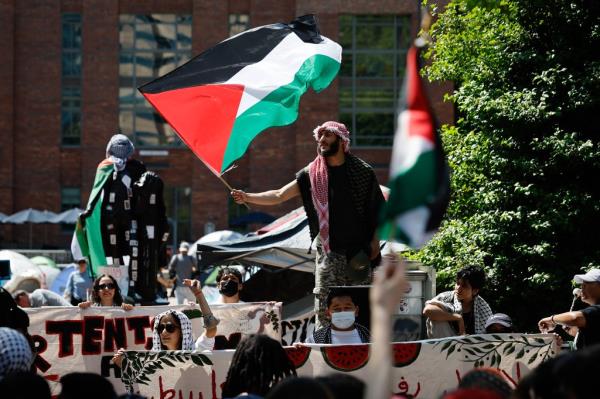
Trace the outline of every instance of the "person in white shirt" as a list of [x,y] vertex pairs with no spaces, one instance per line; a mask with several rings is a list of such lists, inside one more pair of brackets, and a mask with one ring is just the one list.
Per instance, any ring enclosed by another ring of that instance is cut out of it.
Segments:
[[352,289],[336,288],[330,290],[326,301],[327,306],[326,315],[331,321],[330,325],[319,329],[315,331],[307,338],[306,343],[327,344],[357,344],[370,342],[370,333],[367,328],[355,322],[356,317],[359,311],[359,307],[355,305]]

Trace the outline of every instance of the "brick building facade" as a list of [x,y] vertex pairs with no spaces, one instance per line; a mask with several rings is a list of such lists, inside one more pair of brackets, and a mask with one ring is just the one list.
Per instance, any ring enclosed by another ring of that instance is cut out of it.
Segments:
[[[341,16],[366,15],[406,16],[412,37],[418,29],[415,0],[169,0],[0,0],[0,35],[3,39],[2,61],[0,65],[0,212],[10,214],[26,208],[45,209],[58,212],[65,203],[65,187],[74,189],[83,208],[87,202],[97,164],[103,159],[107,141],[119,128],[120,50],[120,16],[159,14],[189,15],[191,20],[191,54],[197,54],[228,37],[231,29],[231,15],[247,15],[250,27],[291,20],[296,16],[311,13],[317,14],[322,34],[334,40],[339,41]],[[278,188],[291,180],[295,172],[315,157],[316,146],[312,137],[312,128],[326,120],[339,119],[340,109],[339,83],[339,79],[319,95],[309,91],[301,100],[298,120],[291,126],[269,129],[258,136],[236,168],[223,176],[232,186],[255,191]],[[139,152],[146,147],[136,144],[136,157],[161,176],[168,188],[185,188],[184,206],[189,207],[188,230],[176,238],[191,240],[199,238],[212,223],[217,230],[228,228],[231,216],[231,206],[227,188],[184,146],[148,147],[151,151]],[[63,30],[65,13],[79,15],[81,31],[81,70],[77,83],[80,87],[80,127],[77,145],[65,145],[62,139],[65,101],[65,75],[63,70],[65,49]],[[390,145],[377,146],[355,145],[351,150],[375,168],[381,183],[386,183],[391,150]],[[54,225],[33,225],[33,246],[66,248],[72,236],[69,229]],[[29,226],[0,225],[0,247],[24,247],[28,245]],[[442,102],[442,95],[452,87],[448,85],[429,85],[428,89],[437,118],[444,124],[453,121],[453,106]],[[263,211],[277,217],[300,205],[299,199],[275,208],[253,207],[252,211]]]

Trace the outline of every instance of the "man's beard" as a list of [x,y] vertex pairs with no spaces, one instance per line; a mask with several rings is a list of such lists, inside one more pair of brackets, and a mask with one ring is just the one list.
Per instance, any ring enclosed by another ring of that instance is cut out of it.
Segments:
[[329,149],[325,150],[321,150],[320,146],[318,147],[318,151],[321,156],[327,157],[335,155],[338,152],[340,143],[340,138],[336,135],[336,140],[330,145]]

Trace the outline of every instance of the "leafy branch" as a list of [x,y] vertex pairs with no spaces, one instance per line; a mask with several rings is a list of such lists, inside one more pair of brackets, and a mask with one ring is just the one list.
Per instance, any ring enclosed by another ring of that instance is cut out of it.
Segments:
[[122,368],[122,380],[130,391],[134,383],[147,385],[152,381],[147,377],[153,374],[159,369],[164,369],[165,365],[169,367],[176,367],[176,363],[186,363],[190,361],[199,366],[209,365],[213,365],[212,361],[205,355],[199,353],[187,351],[170,351],[148,352],[141,352],[129,351],[125,353]]
[[279,328],[279,319],[275,311],[273,310],[265,312],[265,314],[266,316],[271,323],[274,331],[278,332]]
[[523,335],[517,336],[509,335],[507,339],[494,334],[491,339],[487,339],[481,336],[476,335],[468,337],[453,338],[441,341],[432,342],[434,347],[441,346],[441,353],[446,352],[446,359],[453,353],[462,357],[461,361],[465,362],[474,363],[474,367],[478,367],[486,365],[499,367],[502,361],[502,357],[511,355],[516,351],[515,359],[527,359],[527,364],[531,364],[539,358],[542,362],[554,355],[554,351],[552,347],[552,342],[548,342],[541,338],[535,337],[529,338]]

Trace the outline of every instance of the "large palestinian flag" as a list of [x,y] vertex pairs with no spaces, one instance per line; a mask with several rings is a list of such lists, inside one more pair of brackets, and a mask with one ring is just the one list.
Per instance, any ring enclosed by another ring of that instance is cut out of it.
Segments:
[[317,92],[327,87],[335,77],[340,67],[342,49],[338,44],[320,35],[313,15],[297,18],[289,24],[279,23],[260,27],[244,32],[222,42],[169,73],[139,88],[144,96],[167,121],[190,148],[213,172],[220,175],[237,159],[243,155],[250,143],[260,132],[269,127],[286,125],[296,121],[300,97],[310,86]]
[[99,274],[98,267],[107,266],[107,261],[103,245],[101,229],[101,195],[102,189],[114,170],[113,164],[110,160],[105,159],[98,165],[91,193],[88,201],[87,208],[90,212],[84,222],[81,215],[78,219],[72,240],[71,247],[73,258],[77,260],[83,257],[87,257],[89,261],[89,271],[92,276]]
[[440,223],[448,202],[449,192],[449,176],[434,118],[419,74],[419,49],[414,47],[408,51],[406,71],[400,102],[390,170],[390,195],[383,211],[379,231],[381,239],[393,239],[404,243],[412,247],[420,247],[433,235]]

